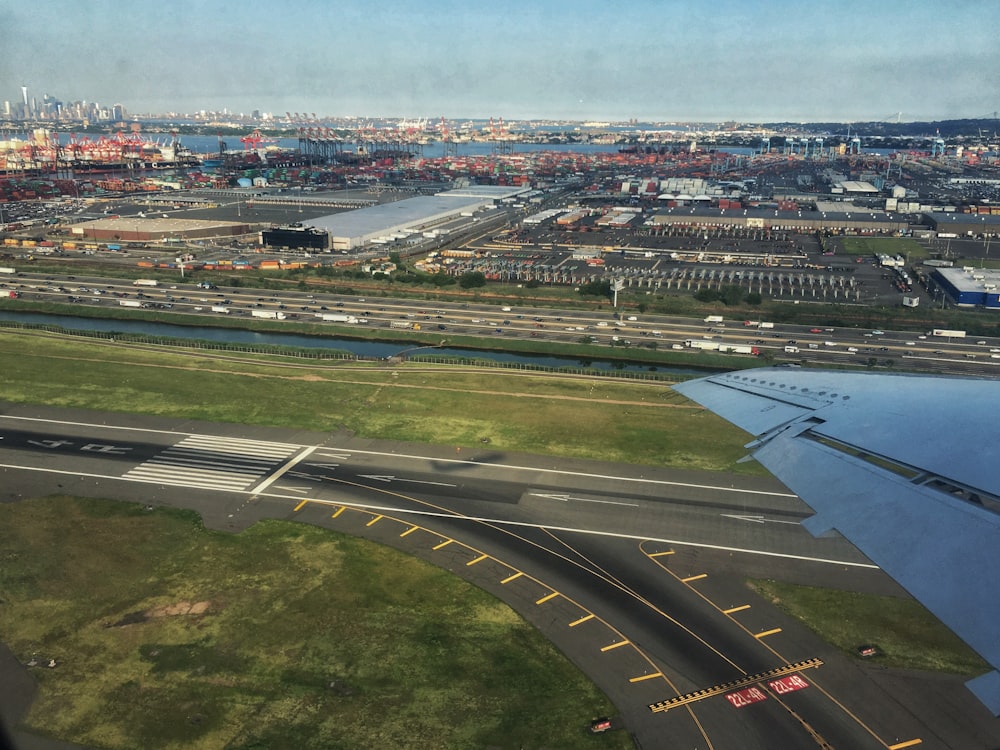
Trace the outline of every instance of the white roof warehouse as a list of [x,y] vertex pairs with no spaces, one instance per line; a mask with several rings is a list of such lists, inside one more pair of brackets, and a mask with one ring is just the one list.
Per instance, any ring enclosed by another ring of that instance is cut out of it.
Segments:
[[420,196],[337,214],[319,217],[302,223],[329,233],[331,250],[351,250],[370,243],[375,239],[401,231],[420,232],[470,211],[492,206],[497,200],[514,195],[527,189],[518,187],[475,186],[467,188],[446,191],[432,196]]

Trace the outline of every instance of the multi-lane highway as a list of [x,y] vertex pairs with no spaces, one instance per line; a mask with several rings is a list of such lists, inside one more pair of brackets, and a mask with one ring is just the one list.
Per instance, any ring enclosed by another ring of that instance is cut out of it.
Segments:
[[[104,308],[140,306],[194,316],[249,318],[265,313],[284,316],[283,321],[315,323],[343,330],[346,326],[362,337],[365,330],[417,330],[439,334],[444,342],[455,336],[476,336],[497,339],[527,339],[617,347],[674,348],[695,354],[699,348],[723,345],[751,347],[780,361],[863,366],[891,362],[902,369],[997,375],[1000,371],[1000,339],[936,336],[929,332],[882,331],[865,328],[834,328],[737,320],[712,321],[653,314],[636,315],[533,307],[418,301],[408,299],[236,288],[202,289],[192,282],[162,283],[155,286],[134,286],[130,281],[92,276],[61,276],[22,273],[0,277],[0,293],[15,291],[25,300],[67,303]],[[322,316],[348,316],[353,321],[324,320]]]
[[842,538],[814,539],[797,524],[809,511],[782,487],[766,479],[503,454],[372,442],[351,437],[12,406],[0,412],[0,498],[10,500],[57,492],[194,508],[211,526],[238,531],[265,517],[292,519],[374,539],[427,559],[495,593],[543,631],[608,694],[620,711],[615,724],[633,733],[640,747],[731,748],[983,748],[1000,743],[1000,731],[958,680],[888,675],[826,645],[745,588],[745,576],[773,577],[895,593],[894,585]]

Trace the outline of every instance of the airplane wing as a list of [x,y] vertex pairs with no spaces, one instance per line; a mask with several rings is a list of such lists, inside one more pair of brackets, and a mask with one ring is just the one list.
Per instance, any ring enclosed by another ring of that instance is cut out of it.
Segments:
[[774,366],[715,375],[676,385],[674,389],[757,437],[746,446],[753,456],[817,512],[803,523],[816,536],[835,530],[841,533],[985,659],[995,669],[965,684],[998,717],[1000,712],[1000,508],[1000,380],[922,375],[840,372]]

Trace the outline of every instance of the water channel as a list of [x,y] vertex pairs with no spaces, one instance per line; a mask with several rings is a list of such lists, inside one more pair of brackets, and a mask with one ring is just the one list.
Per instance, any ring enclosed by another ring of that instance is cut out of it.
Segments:
[[638,364],[573,358],[457,348],[425,347],[406,342],[371,341],[321,336],[311,336],[203,326],[185,326],[147,321],[94,318],[0,311],[0,320],[26,324],[56,326],[67,330],[140,335],[175,339],[196,340],[235,345],[288,347],[345,351],[367,358],[388,358],[405,351],[413,354],[424,353],[438,357],[468,358],[549,368],[586,368],[601,371],[632,372],[656,372],[665,374],[702,375],[709,374],[704,370],[658,365]]

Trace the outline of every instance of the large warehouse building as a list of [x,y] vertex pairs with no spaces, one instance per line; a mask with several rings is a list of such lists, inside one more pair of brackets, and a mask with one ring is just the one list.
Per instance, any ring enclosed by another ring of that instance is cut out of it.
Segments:
[[432,196],[420,196],[309,220],[302,224],[327,232],[330,238],[329,247],[336,251],[349,251],[398,233],[418,233],[428,231],[445,222],[493,205],[499,201],[530,190],[526,187],[472,186],[465,188],[445,191]]
[[92,238],[97,240],[132,241],[144,242],[171,239],[189,239],[223,237],[236,237],[249,233],[250,227],[246,224],[237,222],[133,217],[109,217],[82,223],[72,226],[71,233],[75,236]]
[[853,207],[843,211],[800,211],[757,208],[723,209],[685,206],[658,210],[648,223],[661,226],[742,227],[803,232],[823,230],[888,234],[905,231],[910,224],[905,216]]
[[959,307],[983,307],[993,309],[1000,309],[1000,271],[987,269],[977,269],[970,267],[963,268],[938,268],[933,271],[932,278]]
[[991,215],[951,212],[929,212],[924,215],[932,229],[942,235],[952,234],[960,236],[972,236],[976,237],[991,236],[1000,236],[1000,215]]

